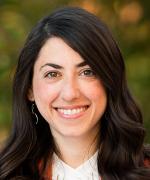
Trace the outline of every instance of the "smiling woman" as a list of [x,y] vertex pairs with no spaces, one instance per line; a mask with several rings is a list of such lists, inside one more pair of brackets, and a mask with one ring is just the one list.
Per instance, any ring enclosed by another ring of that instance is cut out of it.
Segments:
[[71,7],[67,7],[57,10],[37,23],[27,38],[25,45],[20,54],[13,87],[13,121],[12,132],[8,142],[0,154],[0,179],[30,179],[37,180],[44,179],[75,180],[79,178],[83,180],[92,180],[96,179],[109,180],[146,180],[150,179],[149,160],[149,147],[145,148],[143,143],[145,131],[143,127],[142,116],[127,87],[124,63],[121,53],[116,43],[106,25],[95,16],[80,8]]
[[[29,92],[29,101],[35,101],[38,109],[40,113],[48,123],[50,126],[51,131],[57,140],[60,138],[58,137],[64,135],[66,143],[68,137],[68,142],[72,143],[74,138],[79,137],[81,141],[84,148],[88,148],[90,141],[87,145],[87,139],[91,138],[91,142],[96,136],[98,132],[99,127],[97,125],[99,120],[103,114],[106,107],[106,93],[103,86],[98,77],[94,74],[92,69],[87,65],[82,57],[75,51],[70,47],[60,38],[56,37],[52,37],[44,44],[39,53],[39,55],[35,63],[33,76],[32,87]],[[70,150],[77,152],[76,146],[71,146],[68,144]],[[59,145],[62,142],[58,142]],[[82,143],[86,141],[86,144]]]

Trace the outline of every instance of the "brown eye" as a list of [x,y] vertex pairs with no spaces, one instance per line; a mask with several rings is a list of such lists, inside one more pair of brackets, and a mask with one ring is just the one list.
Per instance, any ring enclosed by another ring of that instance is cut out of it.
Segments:
[[56,78],[61,76],[62,75],[58,72],[53,71],[49,72],[44,76],[50,78],[51,79],[52,78]]
[[96,75],[95,74],[91,69],[90,69],[86,69],[82,71],[80,75],[83,76],[91,77]]

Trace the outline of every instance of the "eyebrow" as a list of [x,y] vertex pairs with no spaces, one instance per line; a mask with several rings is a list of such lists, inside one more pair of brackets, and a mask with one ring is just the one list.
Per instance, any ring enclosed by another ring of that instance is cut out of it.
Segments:
[[[46,66],[48,66],[52,67],[56,69],[64,69],[63,66],[58,65],[58,64],[51,63],[47,63],[43,65],[40,67],[40,70]],[[77,68],[82,67],[87,65],[88,64],[84,61],[78,64],[76,64],[76,66]]]

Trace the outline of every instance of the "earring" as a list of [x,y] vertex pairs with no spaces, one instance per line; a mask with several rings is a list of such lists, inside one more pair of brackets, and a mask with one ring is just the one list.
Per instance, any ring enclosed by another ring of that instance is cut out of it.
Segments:
[[33,102],[32,107],[32,115],[33,113],[36,118],[36,126],[38,123],[38,117],[36,113],[34,112],[35,104]]

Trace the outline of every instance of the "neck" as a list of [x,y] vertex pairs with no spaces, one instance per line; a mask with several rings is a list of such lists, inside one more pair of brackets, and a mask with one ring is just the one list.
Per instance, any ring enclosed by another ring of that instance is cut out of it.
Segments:
[[87,160],[96,152],[97,148],[97,137],[96,139],[97,133],[93,133],[93,135],[89,136],[75,137],[57,136],[57,138],[55,138],[58,149],[58,152],[59,150],[60,154],[58,154],[59,158],[67,164],[73,168],[77,168],[79,166],[85,161]]

